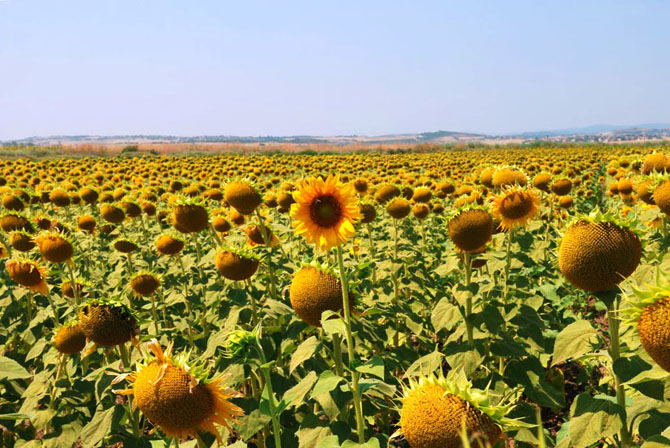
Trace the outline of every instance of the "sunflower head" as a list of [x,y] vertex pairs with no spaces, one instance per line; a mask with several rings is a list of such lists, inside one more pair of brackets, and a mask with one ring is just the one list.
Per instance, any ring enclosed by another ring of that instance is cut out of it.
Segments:
[[126,395],[134,395],[133,403],[150,421],[167,435],[173,437],[183,437],[194,436],[201,432],[211,432],[221,444],[220,436],[215,424],[223,425],[230,429],[230,423],[235,422],[243,415],[242,409],[230,402],[231,398],[240,397],[239,393],[222,385],[223,378],[209,378],[208,370],[203,363],[189,364],[188,354],[172,356],[172,343],[164,352],[157,340],[154,339],[147,345],[154,357],[138,365],[135,372],[118,377],[115,382],[125,379],[133,383],[131,388],[114,392]]
[[293,194],[295,203],[291,205],[290,215],[294,219],[293,224],[296,234],[303,235],[309,243],[314,243],[319,250],[326,250],[342,244],[355,234],[354,223],[362,218],[355,190],[351,184],[343,184],[338,177],[330,175],[326,180],[320,177],[307,179],[301,183]]
[[632,294],[626,295],[626,301],[629,306],[621,310],[625,318],[624,322],[636,327],[641,343],[645,350],[656,363],[665,370],[670,372],[670,285],[666,279],[657,278],[656,286],[649,286],[644,289],[632,288]]
[[17,213],[8,213],[0,216],[0,228],[5,232],[9,232],[22,230],[30,233],[34,232],[34,228],[28,218],[21,214]]
[[321,324],[322,313],[329,310],[338,313],[343,310],[342,291],[340,281],[333,271],[325,266],[314,263],[304,266],[295,273],[290,288],[290,296],[291,306],[302,321],[314,327],[321,328]]
[[150,296],[157,290],[160,285],[159,277],[155,274],[151,272],[147,271],[142,271],[133,276],[130,282],[130,286],[134,292],[136,294],[140,296]]
[[491,237],[493,232],[493,219],[487,210],[481,207],[474,205],[466,205],[457,210],[448,221],[448,229],[450,238],[459,249],[468,252],[472,252],[477,250],[484,246]]
[[215,263],[217,270],[224,278],[235,281],[245,280],[251,277],[257,270],[259,266],[259,260],[257,255],[250,250],[229,248],[230,247],[224,247],[216,254]]
[[128,254],[133,252],[138,249],[138,245],[132,241],[126,238],[117,238],[113,243],[114,249],[121,253]]
[[50,262],[55,263],[69,262],[73,256],[74,250],[71,241],[61,232],[48,231],[42,233],[34,239],[34,240],[38,247],[40,252],[44,259]]
[[640,239],[633,229],[634,223],[630,220],[626,221],[610,214],[602,214],[599,210],[595,210],[592,214],[576,218],[566,231],[560,244],[558,259],[560,269],[569,282],[582,290],[596,292],[602,292],[611,290],[632,274],[640,263],[642,252],[642,247]]
[[375,219],[376,215],[376,210],[373,204],[368,202],[360,203],[360,210],[362,217],[360,222],[364,224],[370,223]]
[[527,188],[512,187],[504,190],[501,194],[495,196],[493,200],[493,216],[499,218],[502,228],[509,229],[518,226],[523,226],[538,213],[540,204],[540,199],[533,191]]
[[77,321],[73,321],[65,324],[56,330],[54,337],[54,345],[59,352],[63,354],[73,354],[81,352],[84,348],[86,344],[86,338]]
[[243,215],[249,215],[253,213],[258,206],[262,204],[263,200],[260,190],[252,181],[246,179],[231,182],[225,187],[224,200]]
[[29,289],[32,291],[44,294],[48,294],[48,288],[46,282],[46,273],[45,269],[35,262],[31,260],[20,258],[14,258],[6,261],[6,269],[11,279],[20,285]]
[[115,346],[129,341],[134,338],[138,334],[137,323],[135,318],[127,307],[118,301],[102,299],[95,299],[88,302],[81,307],[78,316],[80,326],[87,339],[92,341],[99,346]]
[[388,202],[386,209],[390,216],[395,219],[402,219],[408,216],[411,210],[411,207],[409,201],[403,197],[397,197]]
[[212,226],[217,232],[221,233],[228,232],[232,227],[228,221],[227,219],[222,216],[215,216],[212,220]]
[[179,254],[184,247],[185,243],[182,239],[172,234],[164,233],[159,236],[156,241],[156,248],[158,253],[165,255],[171,256]]
[[488,388],[484,390],[475,389],[462,370],[451,370],[446,377],[430,375],[411,380],[409,386],[404,388],[404,395],[400,412],[400,432],[413,448],[461,447],[463,430],[467,438],[473,446],[481,447],[492,446],[505,437],[505,432],[511,430],[532,427],[525,423],[507,416],[511,411],[520,396],[520,390],[511,391],[505,398],[496,397]]
[[37,245],[33,239],[32,235],[24,231],[15,231],[10,234],[9,242],[12,247],[17,250],[21,252],[27,252],[33,249]]
[[181,197],[174,202],[172,220],[173,225],[179,232],[186,233],[196,233],[206,229],[209,225],[209,215],[206,207],[200,200],[188,197]]
[[114,224],[118,224],[123,222],[125,218],[125,213],[122,208],[121,208],[113,204],[104,203],[100,208],[100,213],[104,220],[110,223]]
[[88,233],[93,233],[96,227],[96,222],[95,218],[89,215],[82,215],[77,218],[77,227],[81,230]]
[[492,185],[497,188],[509,187],[514,185],[523,186],[527,184],[527,175],[517,167],[509,166],[504,166],[497,169],[493,175],[492,181]]

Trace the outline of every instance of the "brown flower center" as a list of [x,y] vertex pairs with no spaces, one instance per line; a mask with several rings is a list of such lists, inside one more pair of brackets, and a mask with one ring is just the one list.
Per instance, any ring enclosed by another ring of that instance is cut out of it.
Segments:
[[331,195],[324,195],[318,197],[313,200],[310,206],[310,214],[311,220],[319,226],[326,228],[331,227],[338,223],[342,216],[342,211],[339,203],[335,197]]

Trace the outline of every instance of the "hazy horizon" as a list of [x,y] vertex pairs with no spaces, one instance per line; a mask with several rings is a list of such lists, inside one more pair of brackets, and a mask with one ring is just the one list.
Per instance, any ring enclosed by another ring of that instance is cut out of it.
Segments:
[[306,2],[237,4],[209,1],[186,3],[173,1],[117,2],[0,0],[0,140],[53,135],[233,135],[237,136],[288,135],[375,135],[427,132],[440,130],[498,135],[524,132],[586,127],[599,124],[626,125],[669,122],[670,60],[664,56],[670,32],[663,20],[670,12],[670,4],[652,1],[628,2],[611,1],[538,3],[516,1],[497,4],[485,2],[400,4],[343,2],[331,5]]

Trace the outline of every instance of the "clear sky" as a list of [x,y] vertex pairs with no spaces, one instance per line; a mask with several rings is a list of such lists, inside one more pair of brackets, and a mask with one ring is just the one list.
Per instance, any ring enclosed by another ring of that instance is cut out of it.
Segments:
[[336,1],[112,0],[0,0],[0,139],[61,134],[280,135],[374,134],[442,130],[500,133],[606,124],[635,124],[670,121],[670,1],[563,1],[472,1],[340,0]]

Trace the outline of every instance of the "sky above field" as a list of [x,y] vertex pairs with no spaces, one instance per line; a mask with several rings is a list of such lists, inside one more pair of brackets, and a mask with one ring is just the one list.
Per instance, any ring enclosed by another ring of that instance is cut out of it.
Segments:
[[635,124],[670,121],[670,26],[670,2],[659,1],[347,1],[295,1],[41,0],[0,0],[0,140],[35,136],[84,134],[255,135],[305,135],[378,134],[442,130],[500,133],[575,127],[597,124]]

